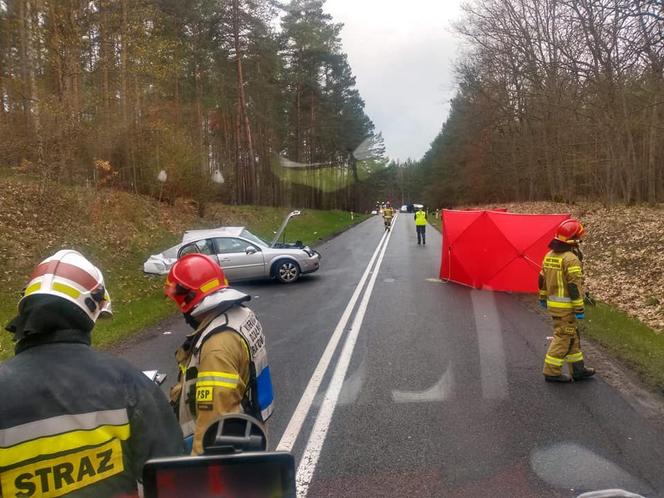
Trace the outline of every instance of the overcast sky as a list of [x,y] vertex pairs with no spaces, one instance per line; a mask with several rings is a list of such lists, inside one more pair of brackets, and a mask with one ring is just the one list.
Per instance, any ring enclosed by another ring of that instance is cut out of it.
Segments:
[[439,132],[449,110],[449,101],[454,92],[453,62],[458,52],[459,40],[452,33],[451,22],[459,18],[459,0],[327,0],[326,11],[332,15],[335,22],[343,23],[342,42],[357,80],[358,88],[366,103],[366,112],[375,124],[377,132],[383,132],[388,155],[393,159],[419,159],[428,149],[431,142]]

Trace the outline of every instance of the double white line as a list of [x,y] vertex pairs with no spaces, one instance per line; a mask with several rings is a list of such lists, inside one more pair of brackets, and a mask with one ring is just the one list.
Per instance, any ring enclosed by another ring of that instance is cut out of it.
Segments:
[[[301,431],[303,425],[311,409],[315,396],[318,391],[357,302],[362,297],[344,344],[303,454],[297,473],[298,497],[305,497],[316,467],[343,384],[366,311],[392,232],[391,230],[384,233],[348,303],[324,351],[277,447],[277,451],[291,451]],[[367,278],[369,282],[365,289]]]

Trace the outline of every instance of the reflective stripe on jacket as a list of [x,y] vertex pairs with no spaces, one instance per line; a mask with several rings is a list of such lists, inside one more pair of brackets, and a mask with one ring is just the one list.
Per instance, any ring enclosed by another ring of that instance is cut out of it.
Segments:
[[549,251],[543,260],[539,283],[539,295],[542,300],[546,299],[549,312],[555,316],[562,316],[574,312],[582,313],[584,309],[584,301],[583,274],[581,262],[572,251],[560,252]]
[[196,342],[190,355],[181,367],[184,378],[180,378],[180,384],[172,395],[178,397],[178,416],[181,428],[185,437],[194,436],[193,453],[200,454],[202,450],[202,436],[210,421],[227,413],[245,412],[264,422],[270,417],[273,409],[273,394],[265,340],[260,322],[251,310],[243,306],[235,306],[203,325],[203,330],[196,333]]
[[73,496],[115,496],[136,493],[145,461],[151,458],[183,455],[182,435],[172,411],[159,387],[126,361],[98,352],[81,343],[46,343],[26,349],[0,366],[0,388],[3,392],[0,407],[0,496],[46,497]]

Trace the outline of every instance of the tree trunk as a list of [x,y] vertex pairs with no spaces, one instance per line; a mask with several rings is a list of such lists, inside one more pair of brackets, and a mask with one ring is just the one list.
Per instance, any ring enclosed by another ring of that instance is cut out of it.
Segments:
[[126,128],[128,121],[128,91],[127,84],[128,62],[128,9],[127,0],[122,0],[121,6],[122,16],[121,38],[120,69],[120,93],[121,109],[122,125]]
[[240,103],[238,99],[236,107],[237,107],[235,118],[234,137],[235,135],[235,164],[237,200],[237,204],[243,204],[246,200],[245,170],[241,164],[242,159],[241,148],[241,139],[242,135]]
[[128,107],[129,105],[128,85],[129,59],[129,41],[128,0],[121,0],[121,39],[120,62],[120,95],[121,117],[124,153],[124,169],[129,170],[131,187],[134,192],[137,192],[137,178],[136,167],[133,148],[133,139],[130,128]]
[[99,45],[101,58],[102,94],[102,103],[104,114],[104,122],[106,126],[109,123],[110,101],[110,90],[109,73],[111,49],[109,48],[110,42],[108,14],[108,8],[105,0],[99,0],[99,6],[101,17],[99,28],[99,32],[100,40]]
[[239,105],[239,109],[246,141],[248,160],[248,180],[247,182],[248,196],[251,203],[255,203],[256,199],[256,161],[253,144],[249,116],[248,117],[246,98],[244,86],[244,80],[240,39],[239,0],[233,0],[233,33],[236,62],[237,81]]
[[647,172],[645,180],[647,185],[647,202],[654,205],[658,199],[657,185],[658,181],[657,177],[656,154],[658,142],[657,138],[658,118],[657,106],[656,104],[651,107],[651,118],[649,126],[650,130],[648,144],[647,157],[646,161],[647,165]]
[[28,99],[27,111],[30,117],[28,118],[31,122],[37,149],[37,160],[38,168],[42,175],[41,194],[43,195],[47,189],[48,177],[48,173],[44,159],[43,141],[40,110],[36,78],[36,70],[35,65],[36,57],[34,47],[34,36],[36,31],[34,28],[34,8],[36,1],[25,0],[24,16],[22,34],[25,51],[25,58],[26,70],[28,81]]
[[5,18],[0,17],[0,130],[6,124],[8,123],[8,113],[6,110],[5,106],[9,104],[9,96],[5,88],[5,80],[9,80],[9,60],[8,56],[5,64],[5,58],[8,51],[8,42],[9,24]]
[[28,54],[28,39],[29,37],[27,25],[27,10],[28,0],[17,0],[18,9],[17,16],[17,20],[19,35],[19,61],[21,78],[20,91],[21,95],[22,107],[25,123],[28,130],[32,125],[31,113],[32,101],[32,96],[29,91],[29,72],[31,64]]

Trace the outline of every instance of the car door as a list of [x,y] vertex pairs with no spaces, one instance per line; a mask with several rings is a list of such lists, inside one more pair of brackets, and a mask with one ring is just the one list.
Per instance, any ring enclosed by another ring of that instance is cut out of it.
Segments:
[[217,255],[219,262],[225,273],[226,277],[229,281],[248,280],[262,278],[265,276],[265,265],[264,256],[260,248],[250,242],[239,238],[231,237],[221,237],[214,240]]
[[190,254],[199,253],[214,257],[215,259],[216,255],[215,248],[212,239],[203,239],[196,241],[192,242],[181,247],[178,252],[177,257],[180,258],[185,255]]

